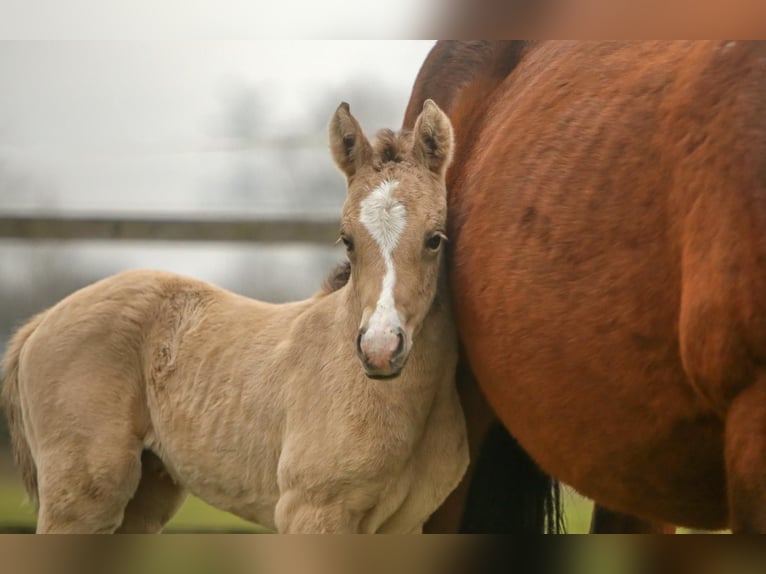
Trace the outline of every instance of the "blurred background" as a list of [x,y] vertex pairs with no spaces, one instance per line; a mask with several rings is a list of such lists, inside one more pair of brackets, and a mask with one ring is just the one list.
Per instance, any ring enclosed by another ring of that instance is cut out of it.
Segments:
[[[367,131],[399,126],[411,84],[431,42],[327,42],[271,41],[244,43],[143,43],[71,42],[5,43],[0,51],[0,211],[1,215],[40,214],[68,216],[163,216],[182,219],[240,217],[336,218],[344,198],[344,180],[333,166],[327,147],[326,123],[341,100],[347,100]],[[0,343],[20,320],[84,283],[129,267],[151,267],[192,274],[251,296],[273,300],[301,299],[314,291],[327,268],[340,257],[331,245],[275,246],[122,242],[44,242],[3,240],[0,244]]]

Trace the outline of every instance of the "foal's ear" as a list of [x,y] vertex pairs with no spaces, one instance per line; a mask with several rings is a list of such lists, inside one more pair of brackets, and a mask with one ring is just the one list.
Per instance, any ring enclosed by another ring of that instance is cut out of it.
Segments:
[[344,101],[337,109],[329,124],[329,137],[331,150],[335,163],[348,178],[352,177],[361,166],[371,161],[372,157],[372,148],[356,119],[351,115],[349,105]]
[[423,110],[415,122],[413,152],[414,156],[433,172],[443,177],[452,159],[453,145],[453,131],[451,123],[448,117],[430,98],[424,102]]

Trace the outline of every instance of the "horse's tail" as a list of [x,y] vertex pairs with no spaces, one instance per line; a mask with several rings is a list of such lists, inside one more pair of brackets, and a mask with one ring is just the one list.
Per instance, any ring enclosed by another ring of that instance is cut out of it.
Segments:
[[37,469],[24,431],[19,386],[19,362],[21,353],[26,342],[36,329],[46,313],[41,313],[30,320],[17,331],[9,343],[3,359],[2,372],[3,386],[0,398],[9,429],[13,453],[16,464],[20,470],[25,489],[30,500],[36,508],[38,504]]
[[479,453],[466,500],[460,532],[469,533],[514,534],[521,533],[564,533],[564,516],[559,482],[543,472],[504,427],[496,422],[487,433]]

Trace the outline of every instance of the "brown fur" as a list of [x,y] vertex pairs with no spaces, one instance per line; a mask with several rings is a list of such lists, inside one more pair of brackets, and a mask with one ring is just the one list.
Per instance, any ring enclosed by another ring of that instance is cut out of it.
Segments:
[[[158,532],[190,491],[212,504],[282,532],[416,532],[459,481],[468,462],[464,422],[453,380],[457,350],[440,250],[427,249],[423,238],[446,225],[445,167],[433,158],[449,158],[449,150],[411,151],[399,162],[380,167],[359,125],[344,104],[330,123],[331,150],[349,180],[343,220],[344,233],[356,241],[349,263],[336,270],[322,292],[305,301],[274,305],[246,298],[194,279],[156,271],[131,271],[110,277],[77,291],[21,328],[5,353],[3,398],[17,459],[30,497],[39,500],[37,532]],[[391,363],[385,374],[396,380],[375,382],[359,359],[355,345],[388,284],[384,279],[389,265],[397,272],[383,310],[400,318],[406,344],[399,364]],[[422,125],[436,129],[438,145],[452,145],[449,121],[434,105],[425,104]],[[407,207],[396,241],[383,256],[374,233],[393,233],[386,225],[396,202]],[[371,192],[388,189],[382,202]]]
[[[766,531],[766,415],[764,359],[766,352],[766,202],[766,113],[766,47],[748,42],[606,43],[543,42],[528,49],[512,72],[493,87],[490,97],[478,105],[470,87],[486,82],[486,75],[468,84],[466,101],[452,93],[448,110],[459,138],[448,181],[452,255],[450,272],[459,329],[472,368],[492,408],[542,468],[608,508],[658,522],[715,529],[729,526],[737,531]],[[438,97],[415,84],[412,107],[420,96]],[[471,132],[469,145],[462,145],[465,124]],[[461,107],[470,110],[467,119],[459,119]]]
[[[455,107],[460,99],[463,99],[464,89],[472,87],[486,79],[494,79],[496,84],[508,75],[516,65],[526,49],[527,43],[522,41],[439,41],[428,55],[418,75],[406,110],[403,125],[405,129],[412,129],[426,99],[432,99],[453,121],[453,125],[460,125],[457,136],[461,138],[464,131],[464,124],[455,122]],[[474,104],[479,106],[486,102],[479,98]]]

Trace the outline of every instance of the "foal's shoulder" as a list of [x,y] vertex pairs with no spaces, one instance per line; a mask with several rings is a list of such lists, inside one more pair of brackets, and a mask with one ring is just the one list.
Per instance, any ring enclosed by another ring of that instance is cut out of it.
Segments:
[[207,287],[215,290],[216,287],[201,280],[171,272],[148,269],[133,269],[120,272],[104,279],[97,283],[107,285],[121,285],[136,288],[144,287],[150,290],[158,289],[187,288],[202,288]]
[[172,298],[179,295],[188,295],[206,298],[219,296],[228,293],[225,289],[201,280],[180,274],[164,271],[144,269],[137,269],[124,271],[106,278],[91,286],[102,292],[115,292],[140,294],[142,298]]

